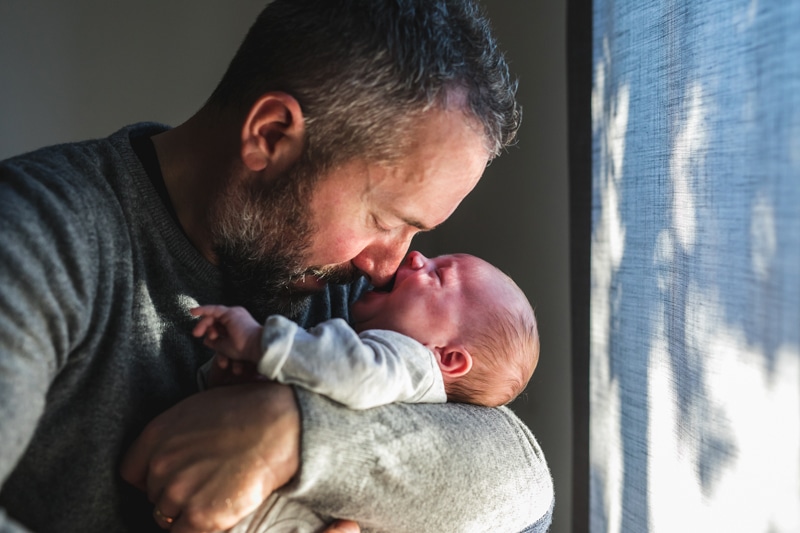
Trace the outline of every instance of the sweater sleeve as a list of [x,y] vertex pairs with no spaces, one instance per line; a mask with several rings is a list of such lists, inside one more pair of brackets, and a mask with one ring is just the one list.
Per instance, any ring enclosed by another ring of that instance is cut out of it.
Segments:
[[328,320],[306,331],[290,320],[279,315],[268,317],[263,330],[262,341],[263,356],[258,365],[260,374],[283,383],[296,385],[326,396],[352,409],[367,409],[395,402],[420,403],[438,403],[446,401],[442,375],[431,352],[417,341],[396,332],[381,330],[366,331],[359,335],[342,319]]
[[[87,278],[86,257],[94,257],[97,251],[90,248],[91,239],[78,219],[83,208],[78,199],[70,203],[70,196],[56,186],[31,179],[24,170],[10,163],[0,165],[0,262],[0,422],[0,485],[4,484],[21,459],[33,436],[48,400],[48,391],[57,374],[67,363],[67,356],[72,346],[80,343],[90,320],[89,304],[92,300],[92,284]],[[4,510],[0,510],[0,531],[25,531]]]
[[461,404],[393,404],[366,411],[354,411],[340,407],[319,395],[295,389],[302,416],[301,471],[285,490],[288,495],[331,517],[343,517],[356,520],[366,532],[390,531],[394,533],[427,531],[469,533],[517,533],[521,531],[545,532],[550,523],[554,498],[552,479],[540,447],[526,426],[507,408],[490,408]]

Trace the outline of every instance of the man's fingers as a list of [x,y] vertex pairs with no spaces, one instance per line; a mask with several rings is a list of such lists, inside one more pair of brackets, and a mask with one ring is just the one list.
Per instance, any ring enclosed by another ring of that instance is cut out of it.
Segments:
[[360,533],[360,528],[357,523],[349,520],[337,520],[326,528],[323,533]]
[[120,475],[124,480],[143,492],[147,492],[147,481],[148,467],[153,448],[152,443],[148,443],[149,434],[145,432],[137,438],[133,445],[125,455],[120,466]]
[[299,466],[300,420],[298,407],[292,389],[283,385],[262,383],[213,389],[188,397],[150,422],[126,455],[120,468],[123,478],[146,491],[149,500],[157,506],[159,513],[152,516],[161,527],[169,526],[172,533],[203,533],[227,529],[252,512],[267,496],[294,476]]
[[155,505],[153,512],[153,518],[157,525],[163,529],[168,530],[172,529],[173,525],[179,517],[177,513],[165,511],[158,505]]

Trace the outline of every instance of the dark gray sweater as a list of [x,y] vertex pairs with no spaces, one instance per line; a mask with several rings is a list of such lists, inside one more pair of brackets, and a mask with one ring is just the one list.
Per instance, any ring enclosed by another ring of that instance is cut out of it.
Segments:
[[[164,126],[142,124],[123,129],[106,139],[51,147],[0,163],[0,494],[0,531],[74,532],[156,531],[147,499],[121,480],[117,472],[121,455],[150,419],[196,390],[195,371],[211,355],[191,334],[192,320],[187,311],[193,305],[224,302],[220,272],[197,252],[171,218],[130,146],[130,131],[159,132]],[[548,468],[534,437],[510,411],[452,404],[423,406],[394,405],[355,413],[313,394],[297,390],[303,424],[301,473],[284,493],[332,516],[346,516],[389,531],[518,531],[538,521],[537,531],[546,531],[554,493]],[[310,313],[301,320],[305,327],[334,316],[344,317],[358,287],[334,286],[316,297]]]

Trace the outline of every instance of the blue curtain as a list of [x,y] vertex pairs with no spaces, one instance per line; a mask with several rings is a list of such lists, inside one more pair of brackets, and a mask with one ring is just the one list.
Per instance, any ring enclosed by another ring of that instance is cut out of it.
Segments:
[[800,2],[778,0],[594,1],[592,26],[591,163],[592,184],[589,318],[588,521],[590,532],[800,532]]

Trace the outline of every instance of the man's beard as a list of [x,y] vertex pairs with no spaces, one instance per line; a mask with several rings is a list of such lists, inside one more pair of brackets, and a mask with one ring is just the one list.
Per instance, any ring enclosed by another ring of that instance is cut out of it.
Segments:
[[314,291],[295,288],[293,284],[309,274],[328,283],[351,283],[360,275],[351,264],[322,267],[308,267],[307,259],[315,232],[309,207],[314,181],[305,170],[308,166],[299,161],[294,167],[268,184],[256,181],[226,192],[212,216],[214,250],[223,276],[226,302],[247,308],[258,321],[263,321],[269,314],[281,314],[296,319],[306,308]]

